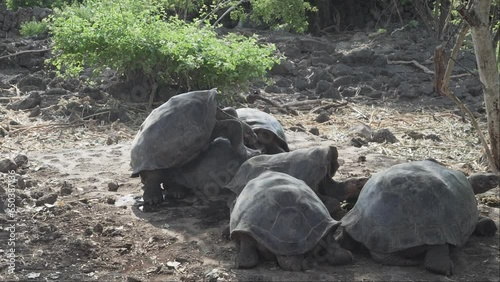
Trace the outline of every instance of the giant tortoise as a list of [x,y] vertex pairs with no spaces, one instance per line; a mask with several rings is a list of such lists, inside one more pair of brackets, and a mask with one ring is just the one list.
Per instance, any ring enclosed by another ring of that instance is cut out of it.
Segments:
[[236,200],[235,205],[230,217],[230,237],[239,243],[239,251],[236,261],[236,266],[240,268],[253,268],[259,263],[259,255],[268,259],[277,259],[278,263],[283,269],[295,271],[308,269],[314,266],[311,262],[327,261],[333,265],[345,264],[352,261],[352,253],[340,247],[333,237],[333,233],[341,223],[331,218],[326,208],[314,192],[308,187],[306,183],[287,174],[273,171],[268,171],[249,181]]
[[449,255],[449,246],[462,246],[474,232],[479,235],[493,235],[498,228],[491,219],[480,216],[477,206],[475,194],[495,187],[499,184],[500,176],[490,173],[474,174],[467,178],[462,172],[449,169],[433,161],[427,160],[395,165],[372,176],[364,186],[354,207],[342,219],[343,232],[339,239],[345,247],[351,249],[358,242],[368,249],[373,259],[382,264],[402,266],[412,266],[420,264],[410,258],[425,253],[425,266],[429,271],[450,276],[453,272],[453,264]]
[[254,149],[260,149],[265,154],[274,154],[284,152],[289,152],[290,150],[288,146],[285,133],[283,127],[275,117],[263,111],[253,108],[236,108],[237,117],[242,121],[248,124],[256,134],[258,138],[258,140],[255,145]]
[[211,141],[220,135],[229,139],[233,148],[239,155],[256,154],[255,150],[250,152],[243,144],[243,138],[245,134],[247,139],[256,141],[257,137],[248,126],[231,115],[227,114],[218,108],[216,98],[217,92],[215,88],[211,90],[195,91],[177,95],[171,98],[165,103],[152,111],[142,124],[132,143],[131,156],[132,177],[140,176],[145,186],[143,197],[146,204],[155,204],[163,201],[163,197],[161,185],[163,183],[165,189],[164,177],[165,169],[181,166],[196,158],[202,151],[207,149]]
[[293,151],[271,155],[261,155],[252,157],[243,163],[232,180],[225,187],[231,190],[237,195],[241,192],[248,182],[267,170],[286,173],[296,178],[304,181],[325,203],[334,218],[340,218],[343,214],[340,208],[340,201],[352,198],[356,198],[367,179],[365,178],[353,178],[338,182],[332,179],[339,167],[338,158],[338,152],[335,146],[318,146],[314,147],[299,149]]

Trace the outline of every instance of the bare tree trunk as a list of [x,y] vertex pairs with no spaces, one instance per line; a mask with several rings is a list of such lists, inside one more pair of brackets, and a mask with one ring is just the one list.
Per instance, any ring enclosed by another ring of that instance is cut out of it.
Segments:
[[497,170],[500,169],[500,79],[495,54],[495,50],[493,46],[493,38],[489,28],[489,15],[492,4],[492,0],[475,0],[472,5],[472,8],[468,11],[461,10],[461,14],[471,27],[471,31],[476,57],[480,79],[483,86],[485,103],[487,115],[487,120],[491,146],[491,149]]

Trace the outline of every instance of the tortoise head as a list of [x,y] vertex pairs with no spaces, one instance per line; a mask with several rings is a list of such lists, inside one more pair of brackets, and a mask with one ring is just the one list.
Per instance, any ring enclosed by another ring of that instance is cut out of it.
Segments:
[[475,173],[468,177],[468,179],[472,186],[475,195],[476,194],[483,193],[498,186],[500,183],[500,175],[493,173]]

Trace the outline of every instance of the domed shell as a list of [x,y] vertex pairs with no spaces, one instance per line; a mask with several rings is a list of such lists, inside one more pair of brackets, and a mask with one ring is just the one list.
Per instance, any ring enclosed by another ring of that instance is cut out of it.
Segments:
[[215,127],[217,104],[216,99],[217,91],[213,89],[204,91],[195,91],[177,95],[171,98],[165,103],[152,111],[142,124],[132,143],[131,158],[132,175],[137,176],[139,172],[146,170],[153,170],[174,167],[188,162],[193,159],[199,154],[203,147],[209,143],[214,125]]
[[385,253],[390,253],[425,244],[431,245],[447,243],[458,246],[463,245],[475,229],[479,214],[475,197],[471,186],[466,176],[461,172],[448,169],[432,161],[417,161],[393,166],[372,176],[364,186],[356,203],[352,210],[342,218],[342,224],[349,235],[355,240],[364,244],[368,249]]
[[269,171],[262,174],[248,183],[236,200],[230,219],[230,226],[231,236],[240,233],[245,233],[250,235],[259,243],[276,255],[293,255],[302,254],[313,249],[320,240],[333,228],[337,228],[341,224],[331,218],[327,209],[315,193],[302,181],[283,173]]
[[336,164],[336,168],[338,168],[337,158],[338,153],[334,147],[324,146],[317,146],[309,148],[299,149],[293,151],[271,155],[261,155],[253,157],[244,162],[238,170],[232,181],[225,186],[238,195],[248,182],[255,178],[263,172],[271,170],[272,171],[283,172],[303,181],[316,192],[319,182],[330,172],[332,157]]
[[277,137],[277,141],[279,146],[286,152],[290,151],[287,143],[286,136],[284,130],[282,126],[276,118],[269,114],[260,110],[253,108],[240,108],[236,110],[239,119],[243,121],[249,125],[254,131],[262,130],[267,132]]

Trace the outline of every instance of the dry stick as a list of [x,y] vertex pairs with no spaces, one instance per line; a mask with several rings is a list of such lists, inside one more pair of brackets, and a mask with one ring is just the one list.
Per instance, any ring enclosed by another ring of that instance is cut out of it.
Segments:
[[459,51],[466,35],[469,29],[469,25],[465,23],[458,36],[454,47],[451,53],[446,70],[443,81],[441,91],[445,94],[457,104],[469,117],[474,127],[477,131],[482,144],[485,150],[486,155],[491,168],[494,173],[498,173],[492,154],[484,136],[474,116],[470,110],[450,91],[449,86],[449,82],[451,77],[451,73],[456,59]]
[[[419,63],[415,60],[407,61],[393,61],[387,60],[387,63],[390,64],[413,64],[417,67],[423,70],[425,74],[430,74],[434,75],[434,71],[432,71],[426,67]],[[457,78],[470,75],[471,74],[465,73],[461,73],[463,74],[459,74],[451,76],[449,77],[453,78]]]
[[31,50],[22,51],[15,53],[3,56],[0,56],[0,61],[1,59],[5,59],[11,57],[12,57],[23,54],[30,53],[35,53],[49,51],[52,49],[50,48],[47,49]]
[[340,107],[345,106],[349,103],[348,102],[344,102],[339,104],[334,103],[330,103],[325,105],[319,106],[312,109],[311,109],[309,113],[317,113],[323,110],[326,110],[332,108],[336,108]]
[[263,101],[273,106],[286,111],[288,113],[290,113],[294,115],[298,115],[297,111],[291,108],[286,104],[285,105],[281,105],[257,93],[253,93],[255,94],[251,94],[247,97],[247,101],[248,101],[251,103],[250,101],[254,99],[258,99]]

